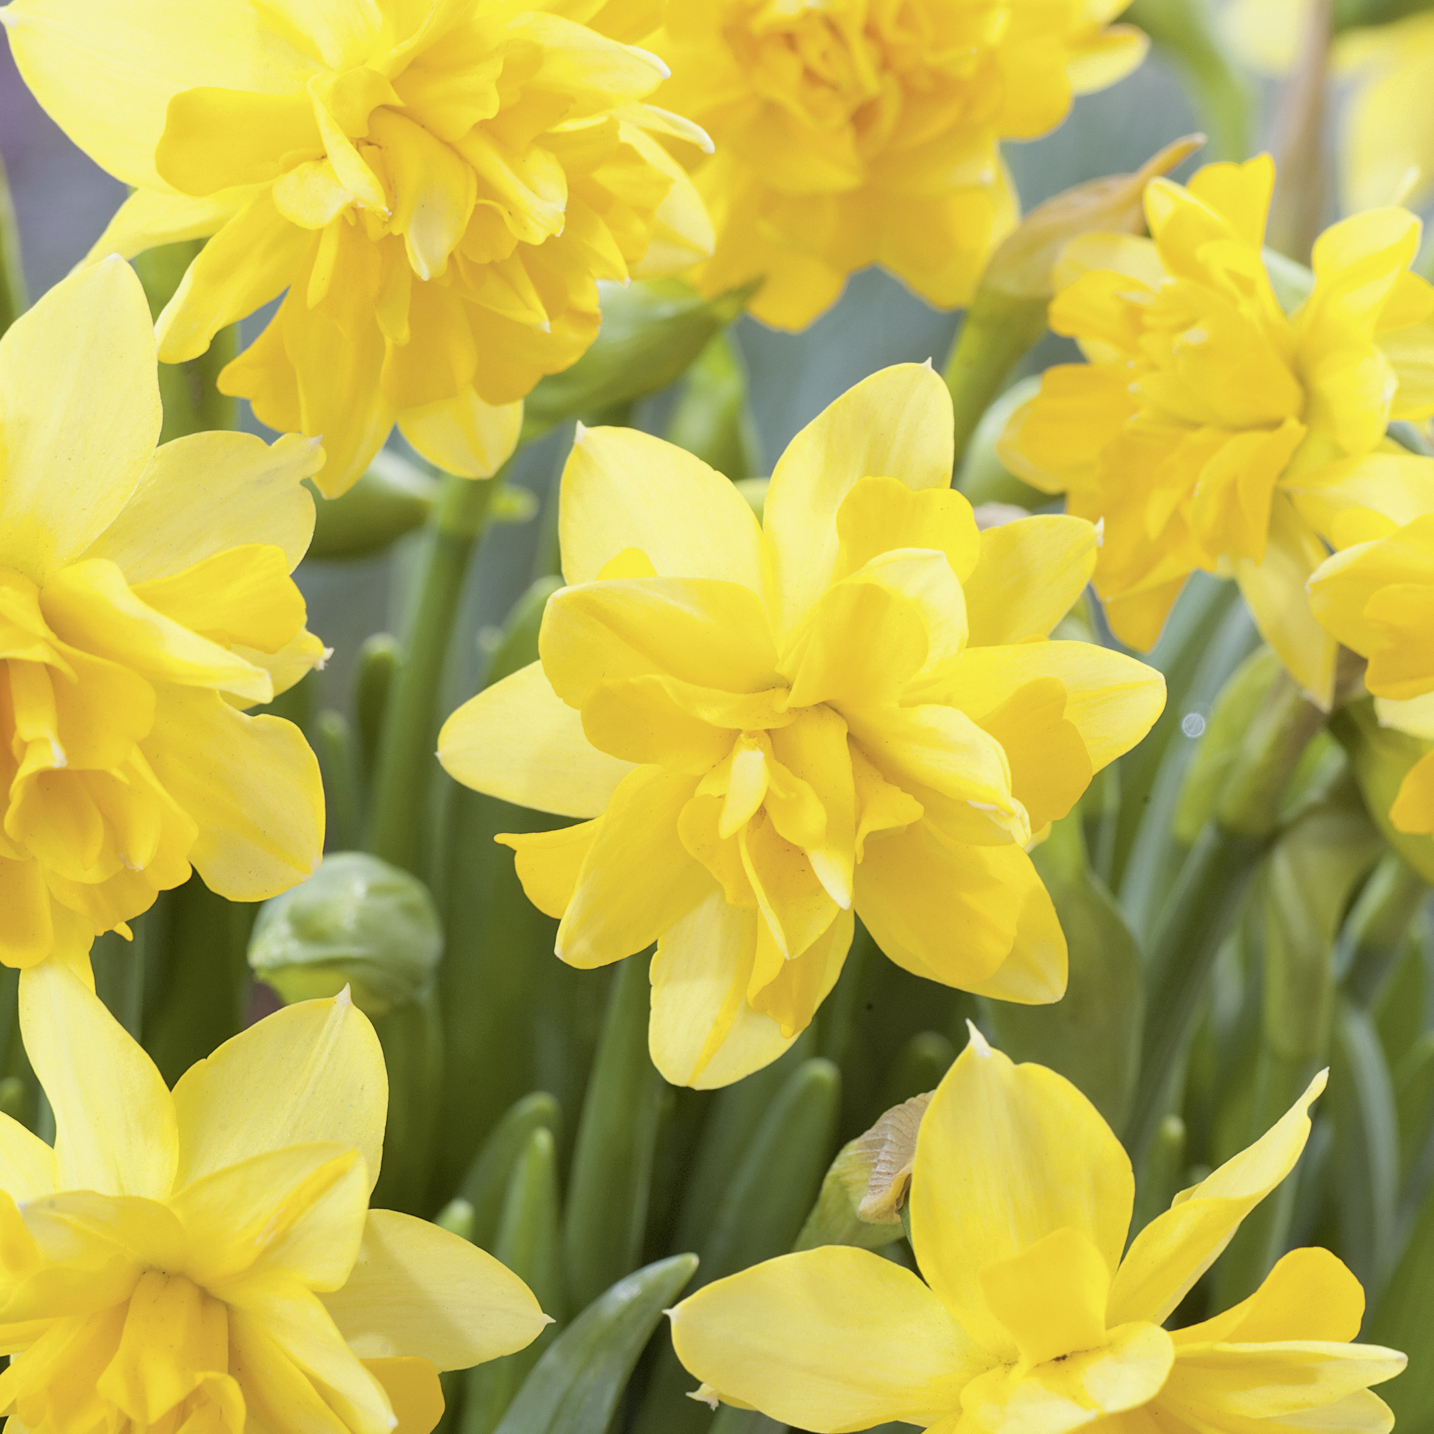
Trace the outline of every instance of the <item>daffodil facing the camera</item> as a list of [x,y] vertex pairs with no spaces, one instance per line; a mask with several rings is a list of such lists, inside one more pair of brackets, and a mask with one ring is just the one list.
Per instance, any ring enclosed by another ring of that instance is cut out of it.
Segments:
[[322,436],[327,462],[315,480],[332,497],[355,482],[397,421],[408,440],[438,466],[468,477],[490,476],[516,445],[524,397],[542,375],[568,368],[594,340],[600,323],[597,282],[676,272],[711,252],[711,225],[689,180],[662,145],[670,133],[700,147],[709,142],[694,125],[642,103],[667,73],[658,59],[581,22],[605,23],[601,2],[397,0],[215,0],[197,8],[150,0],[117,7],[103,0],[15,0],[0,12],[20,70],[42,104],[84,151],[135,189],[94,251],[129,255],[176,239],[209,238],[159,321],[160,358],[175,363],[203,354],[216,332],[287,291],[282,306],[257,341],[222,372],[220,389],[245,398],[273,429]]
[[[1326,560],[1310,579],[1310,601],[1315,614],[1340,643],[1368,659],[1364,678],[1381,724],[1426,740],[1434,738],[1434,575],[1434,516],[1422,516],[1390,533],[1346,548]],[[1404,777],[1388,816],[1395,828],[1408,833],[1434,833],[1434,755],[1433,751],[1415,763]]]
[[383,1148],[387,1083],[379,1039],[346,995],[287,1007],[231,1040],[186,1072],[171,1093],[149,1058],[73,973],[53,962],[21,976],[20,1018],[27,1051],[55,1112],[54,1148],[0,1114],[0,1346],[11,1358],[0,1378],[0,1414],[44,1434],[86,1434],[97,1429],[359,1434],[428,1434],[444,1410],[438,1371],[461,1368],[524,1348],[548,1322],[527,1286],[492,1256],[424,1220],[368,1207]]
[[300,482],[323,462],[317,443],[292,435],[269,447],[252,434],[204,432],[156,448],[161,422],[154,335],[145,295],[131,267],[114,257],[63,281],[0,339],[0,756],[0,962],[25,967],[54,956],[84,969],[94,935],[123,926],[196,868],[211,888],[234,901],[261,901],[305,879],[320,861],[325,813],[317,763],[298,729],[284,720],[241,710],[270,700],[323,660],[324,648],[305,628],[305,602],[289,575],[310,542],[314,504]]
[[1290,1173],[1309,1135],[1308,1108],[1325,1084],[1321,1075],[1271,1131],[1176,1199],[1125,1247],[1135,1191],[1130,1160],[1092,1105],[1064,1078],[1038,1064],[1015,1065],[975,1034],[941,1083],[920,1123],[910,1190],[910,1238],[920,1275],[867,1250],[835,1245],[780,1257],[706,1286],[671,1311],[677,1355],[710,1395],[821,1434],[898,1421],[949,1434],[962,1427],[992,1434],[1064,1434],[1095,1423],[1130,1434],[1174,1428],[1240,1434],[1257,1427],[1388,1434],[1393,1415],[1369,1387],[1401,1372],[1405,1356],[1389,1349],[1355,1344],[1365,1305],[1359,1282],[1337,1258],[1323,1249],[1297,1249],[1284,1256],[1250,1299],[1197,1325],[1167,1331],[1163,1326],[1198,1278],[1213,1264],[1246,1215]]
[[1069,511],[1105,523],[1095,580],[1116,634],[1137,649],[1151,646],[1189,573],[1201,568],[1237,578],[1263,635],[1313,700],[1327,708],[1332,700],[1336,644],[1310,613],[1304,584],[1332,546],[1341,546],[1370,511],[1409,509],[1405,469],[1381,451],[1390,419],[1422,419],[1434,412],[1434,288],[1408,270],[1419,246],[1420,221],[1400,208],[1381,209],[1343,221],[1322,234],[1313,251],[1313,290],[1287,314],[1278,301],[1260,249],[1275,169],[1265,156],[1241,165],[1217,164],[1200,171],[1187,188],[1156,178],[1145,190],[1150,240],[1126,235],[1089,236],[1069,246],[1057,269],[1060,289],[1050,307],[1051,328],[1080,341],[1090,362],[1047,369],[1038,395],[1015,415],[1000,447],[1009,467],[1045,491],[1066,493]]
[[520,804],[588,821],[545,834],[507,837],[529,898],[560,920],[557,955],[580,968],[616,962],[656,942],[650,1040],[655,1065],[673,1083],[722,1086],[775,1059],[807,1025],[842,968],[858,913],[887,956],[921,977],[1030,1004],[1056,1000],[1065,988],[1066,948],[1052,905],[1024,849],[1049,822],[1066,814],[1097,771],[1144,736],[1164,704],[1163,679],[1144,665],[1099,646],[1047,638],[1088,582],[1097,533],[1081,519],[1029,518],[979,533],[967,500],[950,488],[954,431],[949,391],[931,368],[907,364],[873,374],[796,436],[771,478],[761,526],[734,485],[685,452],[642,433],[600,428],[580,434],[562,480],[560,532],[566,586],[550,599],[540,632],[540,661],[497,683],[451,716],[440,737],[440,760],[460,782]]
[[879,263],[932,303],[947,308],[968,301],[988,253],[1016,221],[1017,199],[998,152],[1001,139],[1028,139],[1055,128],[1067,114],[1073,94],[1102,89],[1140,64],[1146,37],[1132,27],[1106,25],[1125,8],[1125,0],[1067,0],[1055,5],[918,0],[898,6],[875,0],[667,0],[664,30],[647,42],[672,66],[672,77],[657,94],[658,101],[706,127],[718,142],[714,157],[698,160],[694,177],[716,222],[717,250],[697,275],[709,295],[762,278],[751,312],[778,327],[801,329],[838,298],[849,272]]

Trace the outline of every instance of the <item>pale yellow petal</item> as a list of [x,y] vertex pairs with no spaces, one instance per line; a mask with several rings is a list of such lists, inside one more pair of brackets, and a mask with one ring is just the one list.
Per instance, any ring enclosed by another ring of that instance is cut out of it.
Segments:
[[175,1105],[154,1063],[74,974],[53,961],[25,970],[20,981],[20,1017],[27,1053],[56,1116],[55,1183],[61,1189],[162,1199],[170,1192],[179,1155]]
[[422,1356],[441,1369],[463,1369],[527,1347],[550,1321],[525,1283],[491,1255],[458,1236],[412,1216],[384,1210],[370,1211],[358,1258],[349,1279],[341,1289],[323,1296],[324,1305],[352,1350],[362,1359]]
[[218,231],[250,199],[249,191],[234,191],[203,197],[158,193],[150,190],[140,189],[133,192],[116,213],[87,256],[87,263],[115,254],[128,259],[154,246],[207,237]]
[[1232,1158],[1196,1186],[1178,1195],[1171,1208],[1151,1221],[1133,1240],[1112,1287],[1108,1318],[1112,1324],[1132,1320],[1163,1321],[1226,1247],[1245,1216],[1289,1174],[1302,1152],[1310,1130],[1308,1109],[1324,1088],[1327,1076],[1322,1072],[1281,1120],[1246,1150]]
[[970,1042],[940,1084],[924,1116],[918,1136],[910,1202],[912,1242],[923,1274],[972,1336],[994,1352],[1015,1352],[1011,1336],[991,1312],[979,1282],[981,1268],[1014,1255],[1065,1226],[1090,1238],[1111,1274],[1119,1262],[1133,1206],[1134,1184],[1130,1162],[1116,1137],[1087,1099],[1068,1080],[1037,1064],[1015,1065],[973,1031]]
[[185,1073],[173,1090],[181,1134],[177,1187],[250,1157],[295,1144],[330,1142],[360,1150],[371,1182],[378,1178],[387,1108],[387,1079],[382,1051],[372,1025],[344,992],[337,998],[304,1002],[284,1008],[228,1041]]
[[495,405],[485,404],[471,388],[453,398],[419,408],[399,411],[398,424],[405,438],[421,454],[445,472],[474,479],[491,478],[515,451],[523,424],[523,402]]
[[915,489],[949,487],[955,454],[950,394],[941,378],[928,366],[909,364],[886,368],[855,385],[795,437],[775,467],[766,497],[762,554],[764,591],[780,646],[832,581],[840,553],[836,516],[846,494],[863,476],[893,477]]
[[837,1434],[891,1421],[930,1425],[957,1407],[964,1383],[991,1363],[931,1291],[912,1272],[867,1250],[832,1245],[767,1261],[698,1290],[670,1313],[676,1353],[691,1374],[726,1398],[757,1409],[781,1423],[826,1434]]
[[981,532],[979,563],[964,584],[969,646],[1021,644],[1044,639],[1078,599],[1094,571],[1097,552],[1097,535],[1093,525],[1081,519],[1062,515],[1041,515],[1005,523]]
[[512,803],[563,816],[590,817],[600,815],[632,765],[598,750],[585,737],[580,713],[557,698],[540,662],[534,662],[485,689],[451,715],[439,734],[438,757],[445,769],[460,783]]
[[3,451],[5,522],[0,532],[0,561],[39,582],[85,549],[116,517],[134,492],[159,436],[161,417],[154,338],[148,305],[136,274],[124,261],[114,257],[64,279],[11,327],[0,342],[0,447]]
[[595,428],[580,431],[561,479],[560,534],[565,579],[573,584],[594,580],[611,560],[629,547],[644,552],[659,577],[709,577],[737,584],[760,594],[760,529],[749,505],[729,480],[686,451],[647,434],[625,429]]
[[0,1114],[0,1189],[20,1203],[54,1193],[56,1177],[56,1159],[51,1147],[10,1116]]
[[269,446],[253,435],[235,432],[205,432],[182,437],[157,448],[124,508],[81,556],[115,561],[131,584],[177,573],[216,553],[239,545],[264,544],[282,548],[292,572],[306,552],[314,529],[314,501],[301,480],[312,476],[324,463],[319,441],[290,433]]

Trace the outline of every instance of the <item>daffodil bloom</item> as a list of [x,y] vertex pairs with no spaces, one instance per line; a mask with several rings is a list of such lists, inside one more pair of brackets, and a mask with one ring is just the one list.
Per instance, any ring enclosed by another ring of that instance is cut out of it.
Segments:
[[1338,223],[1315,243],[1313,290],[1291,315],[1280,308],[1260,251],[1275,167],[1265,156],[1241,165],[1213,164],[1196,175],[1188,189],[1158,178],[1145,190],[1150,239],[1108,234],[1080,239],[1064,251],[1050,327],[1079,340],[1090,362],[1047,369],[1038,395],[1015,415],[1000,448],[1010,467],[1045,491],[1067,493],[1069,511],[1105,523],[1095,581],[1117,635],[1137,649],[1151,646],[1189,573],[1197,568],[1235,576],[1266,640],[1313,699],[1327,708],[1332,698],[1336,644],[1311,615],[1303,588],[1311,572],[1369,510],[1410,501],[1380,450],[1389,420],[1434,414],[1434,289],[1407,269],[1419,246],[1420,221],[1402,209],[1382,209]]
[[762,276],[766,282],[749,307],[760,319],[781,327],[802,328],[837,299],[849,272],[878,262],[931,302],[944,308],[967,302],[989,251],[1014,224],[1018,202],[999,155],[1000,140],[1034,138],[1061,123],[1075,94],[1104,88],[1137,66],[1145,53],[1145,36],[1130,27],[1105,27],[1127,0],[977,0],[915,0],[899,5],[880,0],[668,0],[664,32],[647,41],[673,68],[657,100],[708,128],[718,141],[714,158],[699,161],[694,178],[717,224],[717,250],[697,274],[704,291],[713,294]]
[[662,147],[667,132],[706,145],[695,126],[641,103],[667,73],[656,58],[581,22],[652,23],[592,0],[331,0],[209,0],[195,7],[169,0],[16,0],[0,12],[22,75],[50,114],[93,159],[135,188],[94,251],[130,255],[174,239],[210,237],[159,320],[160,359],[178,363],[203,353],[217,331],[287,291],[283,304],[260,338],[221,373],[221,390],[250,399],[257,416],[276,430],[322,436],[328,461],[316,480],[333,497],[360,476],[397,421],[411,443],[441,468],[474,478],[491,475],[517,442],[522,399],[542,375],[569,367],[599,330],[598,281],[674,272],[711,252],[711,226],[687,176]]
[[[1363,681],[1373,695],[1379,722],[1423,739],[1434,738],[1434,565],[1434,516],[1422,516],[1385,536],[1354,545],[1327,559],[1310,580],[1310,601],[1316,616],[1343,645],[1369,659]],[[1431,751],[1408,771],[1388,816],[1398,831],[1434,834],[1434,755]]]
[[1401,1372],[1405,1356],[1388,1349],[1354,1344],[1365,1306],[1360,1284],[1338,1259],[1323,1249],[1298,1249],[1283,1257],[1251,1298],[1203,1323],[1167,1332],[1163,1324],[1228,1243],[1241,1221],[1294,1167],[1310,1131],[1307,1109],[1325,1083],[1321,1075],[1271,1131],[1178,1198],[1125,1246],[1135,1191],[1131,1163],[1095,1108],[1066,1079],[1036,1064],[1015,1065],[973,1033],[970,1044],[944,1077],[921,1122],[910,1189],[910,1233],[920,1275],[864,1249],[830,1246],[777,1258],[706,1286],[672,1310],[672,1335],[679,1358],[710,1394],[800,1428],[831,1434],[899,1420],[943,1433],[1061,1434],[1092,1425],[1128,1434],[1199,1430],[1207,1434],[1246,1434],[1257,1428],[1388,1434],[1393,1415],[1369,1387]]
[[89,1434],[95,1430],[369,1434],[428,1434],[444,1410],[437,1371],[464,1367],[524,1348],[548,1322],[528,1288],[498,1261],[455,1235],[408,1215],[367,1208],[381,1159],[388,1085],[378,1037],[347,995],[288,1007],[231,1040],[189,1070],[171,1092],[149,1058],[73,973],[52,962],[21,977],[20,1018],[27,1051],[55,1112],[55,1148],[0,1115],[0,1346],[12,1359],[0,1378],[0,1412],[39,1434]]
[[324,648],[305,628],[305,602],[290,577],[313,533],[314,504],[300,482],[323,462],[315,442],[291,435],[269,447],[252,434],[206,432],[156,447],[161,425],[154,333],[144,292],[130,267],[116,257],[65,280],[8,330],[0,348],[0,772],[0,962],[23,967],[53,956],[82,966],[95,934],[119,927],[197,869],[212,889],[238,902],[265,899],[304,879],[320,861],[325,817],[318,765],[296,726],[269,715],[247,716],[241,709],[271,700],[323,659]]
[[529,898],[560,921],[556,954],[579,968],[615,962],[656,942],[650,1042],[655,1065],[674,1084],[722,1086],[774,1060],[806,1025],[839,976],[857,913],[890,959],[925,978],[1023,1003],[1055,1001],[1066,985],[1065,938],[1024,846],[1076,802],[1094,773],[1143,737],[1164,704],[1163,679],[1148,667],[1102,647],[1046,638],[1086,585],[1097,538],[1089,523],[1053,515],[979,532],[966,499],[950,488],[954,424],[949,391],[931,368],[905,364],[868,377],[799,434],[774,469],[761,526],[734,486],[689,454],[641,433],[599,428],[580,434],[562,480],[560,529],[565,587],[547,604],[536,663],[487,689],[451,717],[440,736],[440,760],[459,781],[516,803],[589,821],[548,833],[507,837]]

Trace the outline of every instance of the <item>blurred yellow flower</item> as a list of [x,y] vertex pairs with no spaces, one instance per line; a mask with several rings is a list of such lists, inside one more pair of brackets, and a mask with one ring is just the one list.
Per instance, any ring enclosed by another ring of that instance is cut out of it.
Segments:
[[377,1433],[428,1434],[444,1410],[437,1371],[471,1365],[526,1347],[548,1322],[528,1288],[497,1260],[453,1234],[407,1215],[367,1208],[383,1149],[387,1081],[378,1037],[347,996],[288,1007],[226,1043],[184,1075],[171,1094],[151,1060],[72,973],[52,963],[22,976],[19,1013],[27,1051],[55,1112],[55,1148],[0,1114],[0,1346],[12,1359],[0,1378],[0,1413],[43,1434],[86,1434],[100,1429]]
[[718,141],[715,158],[697,163],[695,178],[717,225],[717,251],[698,271],[699,285],[711,295],[764,275],[766,282],[749,306],[758,317],[781,328],[802,328],[835,301],[849,272],[879,262],[934,305],[949,307],[968,301],[988,252],[1014,224],[1018,202],[999,155],[1000,140],[1032,138],[1061,123],[1075,94],[1104,88],[1137,66],[1145,53],[1145,36],[1130,27],[1105,28],[1128,0],[909,0],[667,0],[665,30],[647,42],[672,66],[672,78],[658,91],[657,101],[707,127]]
[[212,889],[236,901],[264,900],[307,877],[320,860],[325,822],[318,765],[296,726],[272,716],[248,717],[239,709],[268,701],[322,661],[324,648],[305,628],[305,603],[289,575],[309,544],[314,506],[300,482],[323,462],[317,443],[291,435],[269,447],[253,435],[211,431],[155,447],[162,424],[153,329],[144,292],[129,265],[115,257],[63,281],[0,340],[0,714],[0,788],[6,800],[0,839],[0,962],[25,967],[54,955],[83,968],[93,938],[148,909],[158,891],[186,881],[192,862]]
[[1366,510],[1409,505],[1395,455],[1379,453],[1389,420],[1434,414],[1434,289],[1407,270],[1419,245],[1420,221],[1402,209],[1381,209],[1335,224],[1314,246],[1314,288],[1290,315],[1281,310],[1260,250],[1275,167],[1263,156],[1243,165],[1213,164],[1196,175],[1188,189],[1158,178],[1145,191],[1151,239],[1102,234],[1074,241],[1056,268],[1059,291],[1050,308],[1051,328],[1079,340],[1090,362],[1047,369],[1038,395],[1015,414],[1000,447],[1012,471],[1048,492],[1067,492],[1069,510],[1105,525],[1095,581],[1117,636],[1138,649],[1151,646],[1190,571],[1200,568],[1236,577],[1263,634],[1301,685],[1324,707],[1332,700],[1336,644],[1309,612],[1304,583],[1333,545],[1341,546]]
[[806,1026],[841,971],[858,913],[887,956],[917,975],[1009,1000],[1051,1002],[1065,989],[1066,946],[1054,909],[1023,847],[1049,822],[1066,814],[1098,770],[1140,740],[1163,707],[1163,679],[1148,667],[1099,646],[1045,639],[1088,582],[1097,537],[1089,524],[1065,516],[1027,519],[979,533],[965,498],[950,489],[954,424],[949,391],[929,366],[888,368],[857,385],[796,437],[774,470],[761,527],[734,486],[688,453],[641,433],[602,428],[581,433],[563,477],[560,529],[566,587],[548,602],[538,662],[492,686],[451,716],[440,737],[440,760],[460,782],[520,804],[589,821],[545,834],[505,837],[533,903],[561,919],[556,954],[579,968],[614,962],[657,942],[650,1034],[654,1064],[675,1084],[722,1086],[774,1060]]
[[516,445],[523,397],[543,374],[568,368],[593,340],[600,324],[596,281],[675,272],[711,252],[711,226],[690,182],[656,135],[707,143],[695,126],[640,103],[667,73],[656,58],[577,22],[624,11],[595,1],[334,0],[211,0],[197,8],[162,0],[16,0],[0,12],[23,77],[76,144],[135,189],[93,252],[129,255],[175,239],[212,236],[159,320],[160,358],[176,363],[202,354],[217,331],[289,291],[263,335],[221,374],[222,391],[245,397],[271,428],[322,436],[328,461],[316,480],[330,497],[354,483],[397,421],[410,442],[441,468],[471,477],[490,476]]
[[1135,1193],[1131,1163],[1095,1108],[1066,1079],[1036,1064],[1014,1065],[973,1031],[971,1043],[944,1077],[921,1121],[910,1190],[910,1238],[921,1276],[868,1250],[835,1245],[780,1257],[706,1286],[671,1311],[673,1343],[682,1362],[711,1394],[820,1434],[901,1421],[952,1434],[959,1426],[999,1434],[1063,1434],[1094,1423],[1122,1431],[1185,1429],[1240,1434],[1257,1427],[1321,1429],[1333,1434],[1387,1434],[1393,1415],[1368,1387],[1400,1373],[1406,1357],[1390,1349],[1354,1344],[1365,1306],[1358,1280],[1323,1248],[1287,1253],[1250,1299],[1200,1324],[1167,1332],[1162,1326],[1250,1212],[1291,1171],[1309,1135],[1308,1107],[1325,1083],[1322,1075],[1271,1131],[1178,1198],[1125,1246]]
[[[1386,536],[1351,546],[1328,559],[1311,577],[1310,602],[1317,617],[1342,644],[1368,659],[1364,682],[1375,698],[1380,723],[1425,739],[1434,738],[1434,516],[1422,516]],[[1433,751],[1417,762],[1404,778],[1388,816],[1398,831],[1434,834],[1434,755]]]
[[[1387,24],[1351,29],[1336,37],[1331,56],[1334,73],[1347,92],[1342,105],[1339,150],[1341,202],[1346,214],[1398,202],[1422,209],[1434,192],[1434,27],[1434,13],[1412,14]],[[1311,0],[1233,0],[1221,17],[1233,52],[1252,69],[1277,76],[1293,67]]]

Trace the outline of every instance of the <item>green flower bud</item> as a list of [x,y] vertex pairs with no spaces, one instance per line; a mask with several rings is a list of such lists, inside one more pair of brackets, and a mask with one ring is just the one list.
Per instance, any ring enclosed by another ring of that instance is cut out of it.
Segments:
[[426,520],[441,491],[441,482],[391,449],[380,450],[363,476],[342,497],[317,500],[315,531],[307,556],[319,559],[346,559],[362,557],[382,550]]
[[287,1003],[334,995],[348,984],[355,1004],[372,1018],[379,1018],[420,998],[431,984],[443,949],[443,935],[432,899],[424,885],[408,873],[366,853],[348,852],[326,856],[315,874],[304,883],[266,902],[258,914],[248,948],[248,962],[257,977],[273,987]]

